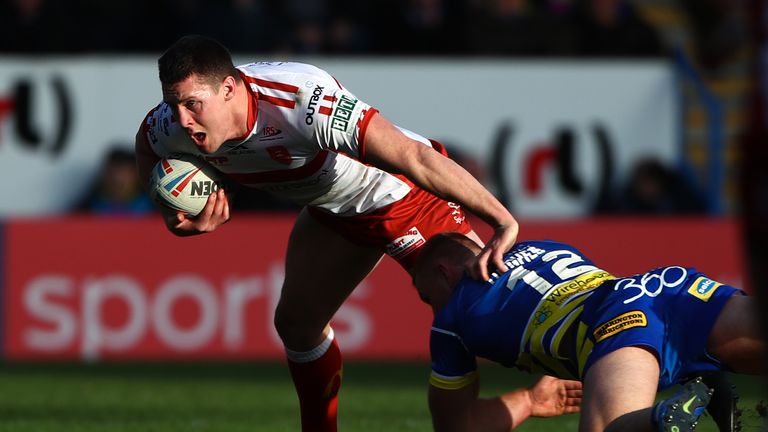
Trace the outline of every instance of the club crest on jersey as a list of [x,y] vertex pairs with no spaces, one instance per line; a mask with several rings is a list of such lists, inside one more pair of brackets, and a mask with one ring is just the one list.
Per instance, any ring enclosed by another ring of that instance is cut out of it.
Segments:
[[425,239],[424,238],[416,227],[412,227],[402,236],[397,238],[393,241],[386,245],[386,253],[394,258],[400,258],[407,255],[417,248],[425,243]]
[[292,161],[291,156],[288,150],[285,146],[271,146],[266,149],[271,158],[277,162],[286,165],[290,165]]

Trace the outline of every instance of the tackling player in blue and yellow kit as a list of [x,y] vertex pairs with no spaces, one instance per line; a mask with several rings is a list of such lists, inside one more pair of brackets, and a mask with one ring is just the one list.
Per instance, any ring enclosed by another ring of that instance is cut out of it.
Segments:
[[[657,390],[686,381],[705,371],[726,370],[748,373],[762,373],[765,346],[758,333],[750,298],[736,288],[715,282],[694,269],[677,266],[663,267],[630,277],[618,277],[600,268],[570,245],[552,241],[518,242],[505,256],[506,272],[493,275],[488,282],[479,282],[463,275],[462,264],[480,249],[472,242],[447,233],[425,244],[414,273],[414,283],[423,299],[431,305],[435,314],[430,341],[433,371],[430,381],[430,405],[436,430],[477,430],[478,416],[472,416],[472,405],[477,397],[476,356],[510,367],[584,382],[581,430],[657,430],[658,423],[651,420],[651,407]],[[704,406],[709,396],[704,394],[699,402]],[[524,419],[512,419],[510,427]]]

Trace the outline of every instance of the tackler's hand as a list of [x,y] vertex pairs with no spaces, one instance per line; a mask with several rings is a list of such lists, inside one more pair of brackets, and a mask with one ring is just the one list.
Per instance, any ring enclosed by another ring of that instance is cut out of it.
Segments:
[[563,414],[579,412],[582,398],[582,383],[578,381],[564,380],[549,376],[544,376],[527,390],[531,401],[531,416],[540,417],[547,417],[558,416]]
[[491,271],[504,272],[509,268],[504,264],[503,255],[510,250],[517,238],[519,228],[518,223],[514,221],[506,225],[501,225],[496,228],[493,236],[477,256],[468,263],[468,270],[473,279],[485,281],[489,280]]

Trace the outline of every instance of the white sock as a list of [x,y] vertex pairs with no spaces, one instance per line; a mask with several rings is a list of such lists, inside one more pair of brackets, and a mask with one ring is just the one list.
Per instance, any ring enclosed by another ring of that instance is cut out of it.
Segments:
[[296,363],[306,363],[314,361],[320,358],[327,352],[333,341],[334,337],[334,333],[333,329],[330,329],[329,333],[323,342],[312,350],[308,351],[294,351],[286,348],[286,352],[288,359]]

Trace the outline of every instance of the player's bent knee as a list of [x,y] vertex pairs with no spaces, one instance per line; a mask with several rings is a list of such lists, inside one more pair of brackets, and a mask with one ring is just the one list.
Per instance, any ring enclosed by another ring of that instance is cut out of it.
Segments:
[[315,322],[304,313],[298,312],[293,309],[282,304],[278,304],[275,313],[273,323],[277,333],[287,348],[300,351],[312,349],[321,342],[324,336],[324,330],[327,323],[323,322]]

